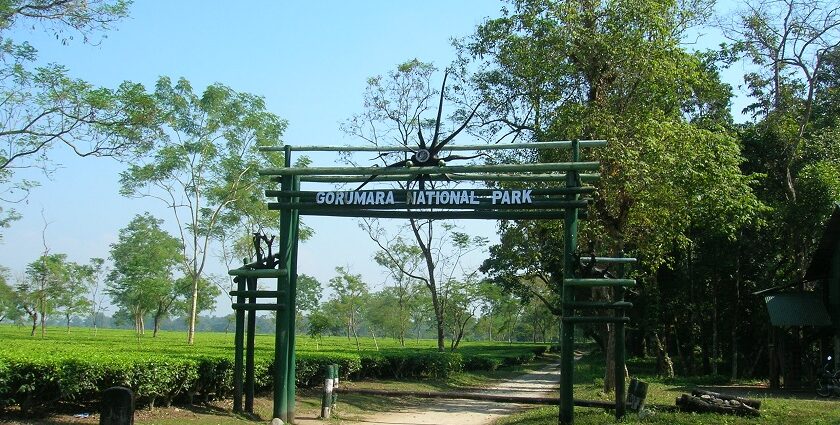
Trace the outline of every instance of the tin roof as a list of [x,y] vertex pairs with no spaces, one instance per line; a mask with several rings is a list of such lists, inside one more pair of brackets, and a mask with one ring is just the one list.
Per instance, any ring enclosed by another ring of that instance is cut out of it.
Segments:
[[816,293],[810,292],[789,292],[765,296],[765,300],[770,318],[772,326],[811,326],[815,327],[826,326],[831,326],[831,320],[825,306],[820,298]]

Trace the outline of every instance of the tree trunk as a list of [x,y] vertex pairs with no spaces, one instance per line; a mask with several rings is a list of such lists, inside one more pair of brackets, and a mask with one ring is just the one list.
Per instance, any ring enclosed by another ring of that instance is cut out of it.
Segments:
[[159,310],[155,315],[154,318],[153,338],[156,338],[158,332],[160,328],[160,323],[162,316],[162,315]]
[[437,295],[433,292],[433,296],[432,298],[435,311],[437,334],[437,345],[438,351],[442,352],[445,351],[445,320],[443,314],[442,308],[440,305]]
[[32,321],[32,327],[30,337],[34,337],[35,334],[37,329],[38,318],[38,314],[36,311],[32,311],[29,315]]
[[360,345],[357,333],[355,327],[355,325],[352,330],[355,341],[357,347],[357,351],[361,351]]
[[654,333],[653,337],[656,345],[657,355],[657,372],[662,375],[668,378],[674,378],[674,373],[673,363],[667,352],[667,345],[664,339],[659,337],[658,333]]
[[194,342],[197,312],[197,302],[198,294],[199,276],[196,274],[193,275],[191,303],[190,310],[189,326],[188,329],[188,344],[193,346]]
[[45,330],[46,326],[45,322],[46,314],[46,309],[45,300],[42,298],[40,301],[40,320],[41,338],[45,337]]
[[731,345],[731,362],[730,379],[734,381],[738,378],[738,362],[739,358],[738,335],[738,329],[740,306],[741,271],[740,264],[741,256],[740,243],[736,247],[735,283],[735,291],[734,306],[732,318]]
[[488,327],[489,341],[493,343],[493,321],[492,310],[491,312],[488,316]]
[[605,356],[605,362],[606,366],[604,380],[604,392],[609,393],[613,391],[615,387],[615,369],[614,365],[615,361],[615,349],[616,345],[614,324],[611,323],[606,325],[607,342]]
[[[371,334],[375,345],[375,349],[379,352],[379,348],[375,332],[372,328],[371,330]],[[358,346],[358,343],[357,344]]]
[[718,375],[718,367],[717,360],[719,347],[718,334],[718,315],[717,298],[715,295],[713,298],[713,308],[712,331],[712,338],[710,354],[711,370],[711,375]]
[[[445,351],[445,328],[443,308],[438,297],[435,273],[435,265],[430,246],[425,242],[420,234],[420,229],[415,219],[410,219],[411,228],[417,242],[422,252],[428,275],[427,287],[430,291],[437,324],[437,347],[439,352]],[[428,235],[430,244],[432,240],[432,220],[428,220]]]

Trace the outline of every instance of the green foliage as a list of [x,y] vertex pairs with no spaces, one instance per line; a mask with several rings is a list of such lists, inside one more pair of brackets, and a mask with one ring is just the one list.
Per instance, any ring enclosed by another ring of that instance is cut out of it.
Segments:
[[22,314],[22,313],[18,305],[17,294],[13,287],[7,283],[8,269],[0,266],[0,323],[6,320],[17,320]]
[[330,302],[330,306],[333,313],[339,316],[344,323],[347,333],[348,338],[353,335],[357,343],[358,349],[358,322],[360,322],[365,300],[368,296],[368,288],[367,283],[363,281],[360,274],[351,274],[348,270],[343,267],[336,267],[336,276],[330,279],[329,285],[332,290],[334,295]]
[[310,312],[317,309],[323,289],[321,283],[315,278],[305,274],[299,274],[297,278],[296,307],[298,311],[303,311]]
[[[72,339],[66,335],[59,335],[45,339],[33,340],[19,327],[0,326],[0,337],[5,342],[0,348],[0,400],[9,405],[19,405],[26,411],[58,401],[89,402],[98,398],[100,391],[113,385],[124,385],[134,390],[141,405],[164,404],[193,397],[224,397],[232,392],[233,358],[233,334],[206,334],[202,346],[187,346],[175,333],[162,331],[157,339],[136,338],[130,332],[100,329],[97,333],[87,330],[74,330]],[[367,348],[360,352],[343,338],[330,338],[319,352],[305,340],[298,340],[296,363],[296,381],[301,388],[322,385],[326,366],[334,363],[339,365],[342,378],[444,378],[463,370],[479,370],[485,366],[516,365],[529,360],[545,350],[545,346],[529,344],[466,344],[459,353],[438,353],[433,341],[423,341],[422,345],[410,348],[400,348],[395,340],[384,350],[373,351],[370,340],[364,341]],[[273,338],[257,335],[255,377],[258,390],[268,389],[272,386]]]
[[[16,202],[25,198],[36,182],[15,177],[17,169],[37,168],[48,174],[58,167],[51,161],[52,151],[62,147],[80,156],[110,156],[120,158],[133,158],[150,147],[157,133],[157,110],[155,102],[142,85],[126,82],[114,89],[96,87],[81,79],[73,78],[65,67],[51,62],[50,58],[39,61],[47,65],[37,65],[38,51],[27,38],[29,27],[52,34],[65,45],[76,39],[84,43],[93,42],[114,23],[127,16],[128,2],[123,0],[94,0],[81,3],[74,1],[32,1],[13,0],[0,3],[0,94],[4,100],[0,111],[3,127],[0,131],[0,193],[4,201]],[[0,211],[0,228],[17,218],[15,211]]]
[[143,321],[147,313],[157,309],[156,322],[168,313],[179,293],[172,274],[176,266],[182,262],[182,246],[180,241],[159,227],[164,222],[147,213],[136,215],[126,227],[120,230],[118,241],[111,245],[111,257],[113,261],[113,268],[110,274],[107,292],[112,298],[113,302],[134,319],[135,329],[139,334],[143,332]]
[[189,82],[182,78],[175,82],[164,76],[157,81],[154,99],[162,114],[164,133],[147,159],[132,165],[120,177],[121,193],[126,196],[154,198],[163,201],[172,212],[180,226],[179,236],[184,247],[183,270],[191,281],[188,341],[193,342],[197,314],[199,288],[212,241],[217,239],[228,240],[232,229],[249,234],[261,229],[262,223],[277,222],[277,213],[267,211],[259,185],[265,181],[258,174],[259,168],[283,165],[282,155],[258,153],[259,146],[278,146],[287,122],[266,110],[264,98],[246,93],[239,93],[221,84],[214,84],[197,94]]

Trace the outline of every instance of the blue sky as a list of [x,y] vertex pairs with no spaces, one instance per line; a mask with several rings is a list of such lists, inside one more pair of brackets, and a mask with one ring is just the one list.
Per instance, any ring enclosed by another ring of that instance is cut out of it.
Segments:
[[[362,109],[362,96],[367,78],[393,69],[397,64],[416,57],[442,68],[455,58],[449,39],[469,35],[485,18],[498,16],[502,4],[494,1],[432,1],[414,2],[390,1],[236,2],[204,1],[139,1],[131,7],[131,17],[121,23],[95,46],[74,41],[67,47],[34,28],[15,28],[13,37],[29,39],[39,51],[39,60],[67,65],[72,75],[102,86],[115,87],[124,80],[139,82],[151,88],[159,76],[186,77],[198,92],[211,83],[220,82],[236,90],[265,96],[268,109],[290,122],[283,142],[298,145],[355,143],[339,132],[339,123]],[[53,155],[63,166],[49,180],[39,177],[42,183],[18,209],[24,217],[6,230],[0,248],[0,264],[18,274],[43,252],[41,234],[46,216],[48,245],[52,253],[65,252],[72,261],[83,262],[94,256],[105,258],[120,229],[136,214],[148,211],[171,223],[171,215],[156,201],[122,198],[118,193],[117,176],[124,166],[108,159],[78,159],[57,151]],[[326,284],[336,266],[349,266],[353,272],[362,273],[373,287],[381,287],[385,277],[372,262],[375,247],[352,219],[307,218],[306,222],[316,230],[316,236],[301,247],[299,272],[313,275]],[[466,231],[495,239],[494,223],[473,221],[464,224]],[[220,261],[212,260],[211,272],[225,273]],[[226,302],[220,302],[219,315],[230,311]],[[738,79],[741,69],[731,72]]]

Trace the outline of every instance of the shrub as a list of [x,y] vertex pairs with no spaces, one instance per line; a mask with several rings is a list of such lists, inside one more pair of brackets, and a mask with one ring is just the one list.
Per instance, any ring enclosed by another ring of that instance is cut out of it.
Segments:
[[[140,340],[119,331],[104,331],[84,337],[75,334],[71,344],[58,335],[50,339],[33,339],[8,327],[0,328],[0,408],[17,405],[26,411],[61,400],[84,403],[97,400],[104,389],[114,386],[126,386],[134,391],[139,404],[168,404],[175,400],[191,401],[196,397],[206,399],[229,396],[233,391],[233,361],[232,336],[208,334],[207,339],[218,338],[216,342],[201,347],[185,346],[177,333],[178,343],[167,339],[167,334],[162,332],[163,338]],[[331,351],[309,351],[301,347],[296,354],[296,384],[300,387],[321,386],[328,364],[338,364],[340,377],[400,379],[407,378],[445,378],[464,370],[494,370],[504,365],[518,365],[545,351],[545,347],[526,344],[465,344],[456,352],[438,352],[433,345],[410,348],[394,346],[377,351],[360,351],[335,343]],[[257,390],[269,390],[273,384],[273,340],[259,335],[255,359],[255,386]]]

